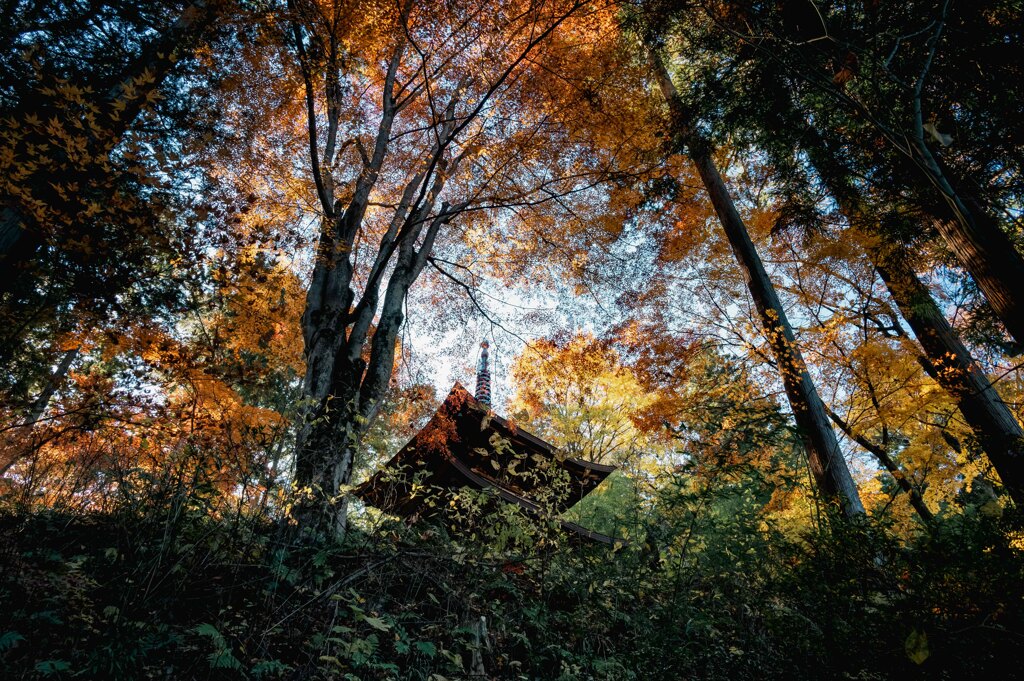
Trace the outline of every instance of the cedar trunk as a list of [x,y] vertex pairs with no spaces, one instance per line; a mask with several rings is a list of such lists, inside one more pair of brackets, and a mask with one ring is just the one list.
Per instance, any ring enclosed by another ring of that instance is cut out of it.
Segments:
[[847,518],[861,516],[865,512],[857,489],[831,426],[825,406],[819,395],[796,343],[795,336],[779,299],[744,224],[712,158],[711,150],[683,116],[677,93],[663,64],[656,56],[651,60],[657,79],[671,111],[677,139],[685,145],[707,191],[734,253],[744,273],[748,289],[758,311],[765,336],[776,360],[795,419],[806,449],[810,468],[820,493],[828,501],[839,504]]
[[1020,288],[1024,278],[1024,258],[979,197],[932,153],[925,142],[921,126],[920,97],[915,106],[918,120],[916,147],[920,157],[918,165],[922,172],[915,173],[923,192],[938,190],[943,200],[936,208],[934,225],[946,244],[963,267],[968,271],[1007,330],[1019,344],[1024,345],[1024,301],[1021,296]]
[[1010,239],[994,220],[980,209],[969,216],[959,216],[959,219],[938,218],[934,220],[934,225],[946,244],[961,264],[971,275],[993,310],[1016,342],[1024,346],[1024,260]]
[[[958,407],[1016,504],[1024,503],[1024,433],[1009,407],[1005,404],[937,305],[928,289],[910,265],[905,250],[882,234],[864,239],[866,253],[885,284],[893,300],[915,334],[927,358],[926,370],[956,401]],[[863,229],[864,215],[848,175],[822,145],[819,137],[817,143],[809,146],[808,152],[821,179],[855,229]],[[1012,252],[1012,243],[1005,246]]]
[[873,246],[868,249],[869,255],[897,305],[924,349],[930,365],[930,373],[940,385],[956,399],[958,406],[1016,504],[1024,504],[1024,433],[1010,410],[1000,397],[938,307],[928,290],[905,260],[905,255],[892,248]]

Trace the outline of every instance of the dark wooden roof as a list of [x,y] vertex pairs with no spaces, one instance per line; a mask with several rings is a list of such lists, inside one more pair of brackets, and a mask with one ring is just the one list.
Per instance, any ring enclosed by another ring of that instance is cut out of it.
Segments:
[[[541,513],[542,505],[560,512],[571,507],[603,481],[616,468],[563,456],[555,447],[492,413],[457,382],[431,420],[378,472],[355,490],[355,494],[368,503],[387,512],[406,517],[431,515],[441,509],[435,498],[437,493],[467,487],[492,490],[504,501],[515,504],[532,514]],[[562,521],[563,528],[588,539],[613,544],[616,540],[574,524]]]

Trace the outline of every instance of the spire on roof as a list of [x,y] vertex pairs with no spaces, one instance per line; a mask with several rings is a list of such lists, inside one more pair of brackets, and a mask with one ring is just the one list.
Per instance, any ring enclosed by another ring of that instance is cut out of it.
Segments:
[[488,341],[485,340],[480,343],[481,352],[477,370],[477,377],[475,394],[475,398],[480,402],[488,406],[491,404],[491,380],[489,368]]

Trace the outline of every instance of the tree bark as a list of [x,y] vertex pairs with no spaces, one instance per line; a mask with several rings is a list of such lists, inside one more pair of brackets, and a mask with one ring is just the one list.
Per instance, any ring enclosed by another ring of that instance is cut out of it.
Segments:
[[779,299],[743,222],[712,158],[712,150],[686,119],[675,88],[665,67],[658,55],[652,54],[652,67],[673,118],[674,132],[681,145],[685,145],[707,191],[734,253],[744,273],[748,288],[761,320],[763,331],[776,360],[795,419],[806,449],[810,468],[820,493],[827,501],[838,504],[847,518],[855,518],[865,513],[856,487],[831,426],[828,415],[796,343],[795,336]]
[[966,185],[932,152],[925,138],[922,104],[924,81],[936,52],[945,25],[950,4],[948,0],[944,3],[933,34],[928,42],[929,51],[924,67],[915,84],[913,95],[913,148],[916,153],[915,164],[922,171],[915,174],[924,193],[937,190],[942,197],[941,212],[935,226],[949,248],[982,290],[991,307],[1017,342],[1024,345],[1024,303],[1019,290],[1024,278],[1024,258],[981,200],[971,191],[965,191]]
[[847,174],[817,139],[817,144],[808,145],[807,151],[818,174],[853,228],[866,234],[864,245],[866,253],[885,284],[897,307],[912,329],[928,360],[931,375],[955,399],[959,409],[995,468],[1015,503],[1024,503],[1024,432],[1011,411],[978,366],[969,351],[936,304],[930,292],[910,265],[902,247],[889,241],[885,235],[865,233],[866,216]]
[[1024,300],[1020,296],[1019,288],[1024,280],[1024,258],[979,198],[973,192],[965,191],[966,186],[930,149],[924,130],[923,99],[924,84],[938,49],[939,43],[947,24],[951,1],[945,0],[926,45],[928,52],[913,89],[913,126],[912,147],[915,153],[915,164],[922,172],[916,174],[924,191],[938,190],[942,198],[943,214],[936,223],[936,227],[950,249],[982,290],[993,310],[1017,342],[1024,345]]
[[938,217],[932,222],[947,246],[964,268],[969,272],[995,313],[1018,344],[1024,346],[1024,259],[1004,230],[979,206],[975,211],[966,212],[955,210],[956,218]]
[[346,530],[347,512],[347,495],[342,493],[342,486],[350,479],[352,462],[362,434],[356,427],[354,395],[345,395],[339,390],[337,395],[330,395],[308,410],[297,443],[295,476],[300,495],[294,515],[301,528],[329,536],[343,537]]
[[1024,431],[988,379],[982,372],[968,350],[939,309],[927,288],[908,265],[903,254],[890,247],[886,253],[880,245],[868,248],[869,255],[893,298],[924,350],[934,371],[932,375],[943,388],[953,396],[959,409],[998,473],[1012,499],[1018,504],[1024,503]]
[[[324,214],[314,270],[302,320],[307,366],[303,391],[308,404],[296,445],[296,480],[303,497],[294,515],[304,530],[338,538],[345,535],[347,500],[341,489],[351,478],[354,454],[369,427],[392,374],[396,341],[404,318],[402,309],[410,287],[420,273],[440,227],[448,221],[446,204],[435,217],[428,219],[447,177],[442,156],[454,126],[455,98],[450,102],[430,157],[439,172],[430,178],[424,173],[415,174],[408,184],[368,276],[362,296],[357,303],[353,285],[352,250],[388,148],[392,127],[398,111],[392,88],[404,45],[395,48],[385,80],[383,110],[372,154],[364,157],[364,166],[348,206],[340,213],[334,203],[330,177],[321,175],[312,78],[305,55],[301,32],[296,26],[295,39],[306,88],[310,162]],[[385,270],[397,252],[375,329],[371,328],[377,312]],[[324,164],[330,164],[336,126],[330,112]],[[371,346],[369,360],[363,359],[367,343]],[[337,87],[327,92],[328,99],[337,95]],[[423,238],[418,252],[415,244],[422,233]]]

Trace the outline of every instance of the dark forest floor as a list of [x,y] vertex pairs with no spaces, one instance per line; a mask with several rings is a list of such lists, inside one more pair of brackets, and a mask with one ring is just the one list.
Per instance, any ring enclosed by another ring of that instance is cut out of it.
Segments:
[[8,514],[0,518],[0,675],[6,679],[444,679],[479,678],[518,679],[1013,678],[1024,670],[1024,558],[1012,538],[1021,536],[1014,518],[957,517],[932,536],[901,544],[873,527],[809,536],[798,542],[767,541],[758,533],[737,527],[672,560],[651,542],[611,552],[607,547],[565,545],[541,528],[528,528],[498,552],[492,544],[445,537],[443,530],[399,525],[367,534],[353,529],[344,543],[291,543],[282,525],[239,517],[214,520],[203,509],[171,504],[140,515]]

